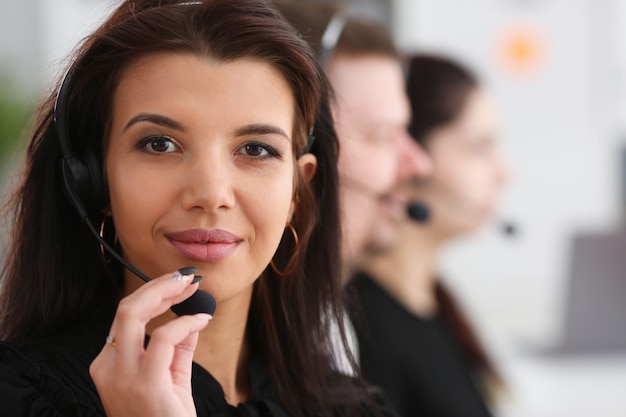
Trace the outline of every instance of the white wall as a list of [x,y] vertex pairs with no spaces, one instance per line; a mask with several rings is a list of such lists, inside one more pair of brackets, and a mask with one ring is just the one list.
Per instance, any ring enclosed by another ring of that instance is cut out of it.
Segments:
[[24,90],[25,95],[34,94],[38,91],[39,84],[32,81],[38,79],[36,68],[38,62],[40,33],[38,29],[40,17],[37,6],[37,0],[24,0],[20,2],[13,2],[9,0],[0,0],[0,10],[9,10],[9,12],[0,13],[0,72],[2,76],[8,76],[16,84],[12,86],[16,91]]
[[[620,220],[620,152],[625,138],[618,116],[626,115],[620,105],[625,103],[624,72],[624,53],[616,53],[624,45],[625,31],[619,23],[618,2],[590,0],[538,0],[534,1],[456,0],[397,0],[394,7],[395,36],[404,51],[439,51],[460,59],[476,70],[500,105],[503,121],[502,143],[513,170],[513,176],[505,193],[502,210],[504,216],[518,222],[521,232],[520,237],[507,241],[492,231],[459,243],[447,253],[442,263],[444,274],[459,290],[476,318],[487,326],[520,334],[539,333],[545,337],[553,336],[558,323],[567,269],[570,237],[577,231],[611,228]],[[533,71],[522,73],[512,71],[501,63],[501,46],[506,33],[519,27],[526,27],[538,35],[544,52],[541,64]]]
[[100,23],[113,9],[115,5],[119,4],[121,0],[39,0],[40,13],[42,17],[41,57],[40,77],[43,83],[47,85],[57,79],[66,68],[68,55],[78,43]]
[[0,15],[0,70],[7,72],[14,78],[17,87],[23,90],[28,95],[38,95],[42,89],[50,85],[65,70],[66,59],[73,47],[111,11],[114,5],[119,4],[120,0],[0,0],[0,7],[3,11]]

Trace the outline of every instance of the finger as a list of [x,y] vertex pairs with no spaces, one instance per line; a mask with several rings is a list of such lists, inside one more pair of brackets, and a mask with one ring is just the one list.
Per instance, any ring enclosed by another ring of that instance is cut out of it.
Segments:
[[194,275],[182,275],[175,273],[162,276],[143,285],[135,291],[123,299],[124,314],[145,323],[164,312],[172,305],[183,301],[188,298],[197,290],[198,286],[192,281]]
[[172,382],[176,385],[181,387],[191,392],[191,383],[192,367],[195,350],[199,339],[199,332],[194,332],[181,342],[175,349],[171,368]]
[[142,359],[144,351],[145,327],[148,321],[166,311],[170,306],[187,298],[197,290],[198,284],[190,284],[193,275],[183,275],[172,273],[158,278],[144,285],[131,294],[120,301],[109,335],[114,338],[115,344],[113,348],[117,372],[128,372],[137,368]]
[[197,314],[179,317],[158,328],[152,332],[149,344],[146,350],[140,373],[149,380],[156,380],[169,377],[190,390],[191,366],[199,332],[204,329],[212,317],[207,314]]

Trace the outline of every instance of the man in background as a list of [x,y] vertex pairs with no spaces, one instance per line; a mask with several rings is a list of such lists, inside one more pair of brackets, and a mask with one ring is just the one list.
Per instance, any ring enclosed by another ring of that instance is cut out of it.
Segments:
[[377,22],[349,18],[337,5],[287,0],[275,0],[274,3],[317,53],[319,60],[334,90],[333,115],[340,146],[338,167],[340,180],[340,200],[342,211],[342,256],[344,281],[349,280],[368,253],[383,250],[394,243],[397,232],[396,223],[405,216],[409,199],[401,184],[429,175],[431,168],[430,161],[421,147],[412,139],[407,130],[410,120],[410,106],[405,90],[405,83],[400,56],[387,30]]

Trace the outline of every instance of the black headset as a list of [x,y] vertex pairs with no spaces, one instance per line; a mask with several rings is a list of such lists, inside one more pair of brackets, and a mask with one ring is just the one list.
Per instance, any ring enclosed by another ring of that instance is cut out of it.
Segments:
[[74,69],[70,69],[65,76],[57,95],[54,108],[54,122],[62,156],[60,168],[61,176],[66,194],[74,207],[83,218],[105,208],[108,200],[104,185],[102,165],[93,150],[87,149],[79,156],[73,151],[69,135],[69,115],[68,102],[72,87],[72,78]]

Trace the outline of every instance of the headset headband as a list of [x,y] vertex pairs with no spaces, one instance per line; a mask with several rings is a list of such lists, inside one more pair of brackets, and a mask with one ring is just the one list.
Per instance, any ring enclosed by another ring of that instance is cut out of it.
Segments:
[[346,19],[343,13],[337,13],[332,16],[323,33],[320,42],[320,49],[318,53],[318,61],[321,66],[325,66],[337,45],[346,23]]

